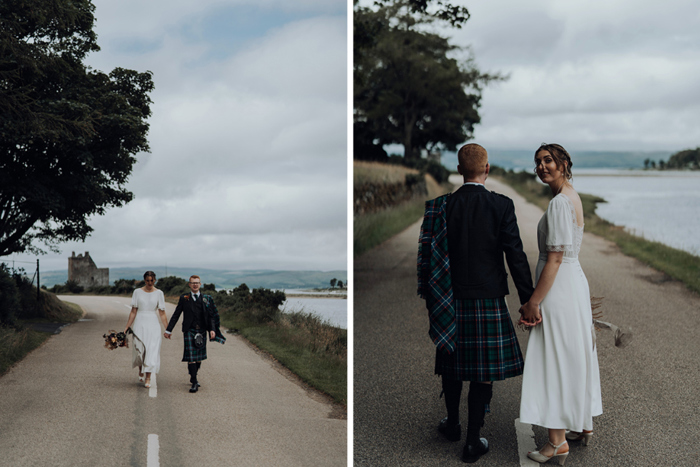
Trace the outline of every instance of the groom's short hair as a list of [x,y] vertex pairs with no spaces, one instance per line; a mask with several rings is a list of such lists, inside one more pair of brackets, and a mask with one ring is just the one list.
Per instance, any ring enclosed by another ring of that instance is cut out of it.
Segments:
[[461,174],[468,178],[475,178],[481,176],[485,172],[488,161],[488,155],[486,149],[476,143],[471,143],[460,147],[458,154],[458,162],[461,169]]
[[197,275],[192,275],[191,277],[190,275],[189,282],[191,282],[193,278],[198,279],[200,279],[200,283],[201,282],[201,278]]

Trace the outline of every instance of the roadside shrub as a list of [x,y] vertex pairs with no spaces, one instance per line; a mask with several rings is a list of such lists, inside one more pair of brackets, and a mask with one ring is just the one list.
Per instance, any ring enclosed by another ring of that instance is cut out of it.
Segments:
[[261,288],[255,289],[251,291],[246,284],[242,284],[229,292],[217,292],[214,298],[221,314],[232,317],[237,315],[246,320],[254,324],[263,324],[275,322],[279,320],[281,312],[278,307],[287,299],[285,293],[281,291],[273,291],[269,289]]
[[15,319],[20,311],[20,302],[19,291],[15,281],[11,276],[4,265],[0,265],[0,302],[3,306],[0,306],[0,324],[4,324],[12,326],[16,324]]
[[280,324],[285,327],[289,326],[299,331],[296,335],[295,340],[297,344],[309,349],[313,352],[317,352],[331,354],[339,356],[345,356],[347,352],[347,331],[343,329],[332,326],[326,321],[316,315],[302,311],[294,311],[296,312],[283,313],[280,319]]
[[125,279],[121,278],[114,281],[114,285],[112,289],[112,294],[125,294],[129,295],[132,294],[135,288],[135,281],[132,279]]
[[22,319],[27,319],[36,318],[42,316],[37,297],[37,289],[34,287],[29,278],[16,274],[14,278],[17,286],[19,297],[21,310],[16,316]]
[[182,294],[186,293],[190,291],[187,280],[174,276],[168,276],[161,278],[157,279],[156,287],[163,291],[164,295],[174,296],[178,296]]
[[76,281],[75,281],[70,280],[66,281],[65,286],[68,292],[75,294],[79,294],[83,292],[84,288],[77,283]]
[[253,289],[252,296],[252,302],[259,306],[266,307],[274,308],[278,308],[286,300],[286,296],[284,292],[280,291],[273,291],[269,289],[263,288]]
[[433,160],[429,160],[421,170],[426,172],[432,176],[437,182],[441,184],[447,182],[450,174],[450,171],[441,164]]
[[112,294],[112,290],[113,290],[112,286],[107,285],[105,286],[93,286],[88,288],[85,292],[89,294],[98,295],[107,295]]

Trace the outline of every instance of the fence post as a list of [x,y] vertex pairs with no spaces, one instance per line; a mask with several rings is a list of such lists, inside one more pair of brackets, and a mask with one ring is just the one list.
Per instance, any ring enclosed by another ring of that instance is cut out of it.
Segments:
[[40,298],[40,276],[39,259],[37,259],[37,300],[41,299]]

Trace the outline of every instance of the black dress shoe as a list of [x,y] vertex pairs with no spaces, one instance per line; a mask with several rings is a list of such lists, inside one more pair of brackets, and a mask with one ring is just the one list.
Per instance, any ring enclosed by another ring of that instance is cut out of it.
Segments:
[[468,441],[465,445],[462,456],[462,461],[466,463],[473,463],[477,461],[481,456],[487,453],[489,449],[487,440],[484,438],[480,438],[478,443],[472,444],[471,445]]
[[189,390],[190,393],[194,393],[198,391],[199,386],[200,386],[198,382],[194,382]]
[[440,421],[438,428],[438,430],[447,440],[452,441],[459,441],[461,438],[461,424],[458,423],[454,425],[447,423],[448,419],[447,417]]

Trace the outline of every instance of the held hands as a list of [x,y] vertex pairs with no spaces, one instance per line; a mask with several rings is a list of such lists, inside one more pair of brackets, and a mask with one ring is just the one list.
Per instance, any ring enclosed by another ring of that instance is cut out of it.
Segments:
[[528,301],[524,304],[523,304],[519,310],[521,316],[518,322],[519,326],[521,323],[522,325],[531,327],[541,323],[542,319],[539,309],[539,305]]
[[[164,335],[165,338],[170,339],[172,334],[165,332]],[[215,338],[215,333],[214,331],[210,331],[210,338],[213,339]]]

